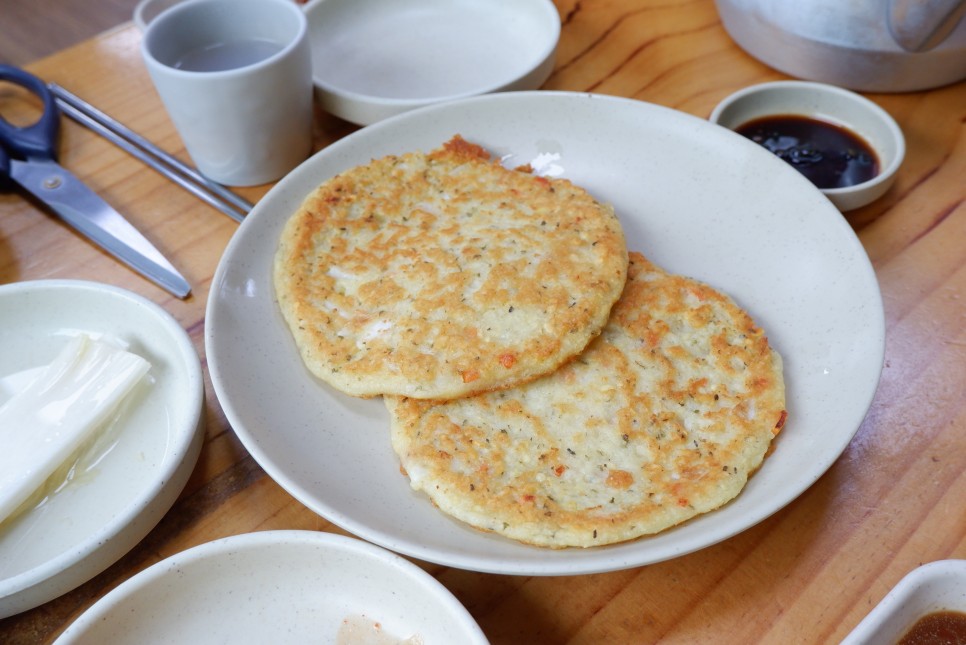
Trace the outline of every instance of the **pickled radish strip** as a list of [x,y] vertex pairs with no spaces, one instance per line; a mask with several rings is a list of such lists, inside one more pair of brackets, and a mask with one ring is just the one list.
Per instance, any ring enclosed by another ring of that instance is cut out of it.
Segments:
[[95,340],[85,335],[79,335],[71,340],[51,364],[45,367],[32,383],[0,406],[0,521],[6,519],[26,500],[89,438],[102,427],[150,368],[150,363],[143,358],[102,340]]

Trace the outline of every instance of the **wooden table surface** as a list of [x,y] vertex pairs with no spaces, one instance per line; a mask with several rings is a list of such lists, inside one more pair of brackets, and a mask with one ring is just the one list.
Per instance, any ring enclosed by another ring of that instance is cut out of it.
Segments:
[[[885,365],[872,408],[843,455],[817,483],[779,513],[729,540],[687,556],[631,570],[574,577],[535,577],[480,574],[420,562],[464,603],[493,643],[832,643],[844,637],[903,576],[922,563],[966,555],[966,82],[926,92],[868,96],[896,118],[907,138],[907,156],[894,187],[879,201],[846,215],[872,260],[883,294],[887,333]],[[127,288],[163,306],[187,330],[204,364],[205,306],[213,272],[237,225],[101,138],[65,119],[60,160],[149,236],[193,284],[194,294],[186,301],[177,300],[114,261],[18,192],[0,194],[0,283],[52,278],[87,279]],[[563,26],[557,68],[544,87],[631,97],[706,117],[718,101],[743,86],[786,77],[742,53],[723,31],[711,0],[557,0]],[[226,421],[206,374],[207,428],[204,449],[183,494],[158,526],[124,558],[79,588],[40,607],[0,621],[0,643],[47,643],[101,596],[137,572],[177,552],[220,537],[274,528],[342,532],[286,494],[249,456]],[[77,93],[166,149],[187,156],[154,91],[139,56],[140,32],[128,24],[31,65],[30,70]],[[316,149],[355,130],[355,126],[318,114]],[[24,119],[24,97],[8,85],[1,85],[0,112]],[[268,186],[240,191],[256,201]]]

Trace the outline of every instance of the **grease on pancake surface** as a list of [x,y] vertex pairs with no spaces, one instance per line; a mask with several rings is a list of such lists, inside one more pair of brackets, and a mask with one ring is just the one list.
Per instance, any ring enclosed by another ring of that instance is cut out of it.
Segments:
[[456,137],[438,150],[385,157],[349,170],[323,183],[286,224],[275,259],[274,280],[280,307],[307,367],[317,376],[346,393],[364,397],[388,393],[420,398],[452,398],[522,383],[549,372],[579,353],[602,329],[626,279],[627,254],[621,225],[612,210],[566,180],[545,178],[503,167],[481,148]]
[[392,443],[414,488],[425,492],[440,509],[478,528],[543,547],[599,546],[655,533],[721,506],[736,496],[760,464],[786,417],[781,359],[751,318],[725,295],[695,280],[665,273],[633,252],[626,287],[605,330],[579,357],[547,377],[516,388],[448,402],[419,401],[398,396],[385,398],[392,417]]

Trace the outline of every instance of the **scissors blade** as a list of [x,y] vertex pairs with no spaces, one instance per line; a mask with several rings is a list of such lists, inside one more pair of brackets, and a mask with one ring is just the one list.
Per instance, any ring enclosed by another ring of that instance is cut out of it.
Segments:
[[53,209],[66,222],[120,260],[150,280],[180,298],[185,298],[190,292],[190,286],[184,278],[148,240],[121,215],[77,178],[53,161],[35,159],[27,161],[11,160],[10,176],[22,186]]

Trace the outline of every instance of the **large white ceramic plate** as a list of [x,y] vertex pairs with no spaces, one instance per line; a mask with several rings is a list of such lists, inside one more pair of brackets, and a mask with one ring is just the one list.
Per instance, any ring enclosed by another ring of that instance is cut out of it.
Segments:
[[[268,531],[234,536],[207,543],[170,557],[131,578],[102,598],[63,632],[58,645],[184,643],[386,643],[417,636],[420,643],[483,645],[487,642],[475,621],[457,599],[432,576],[403,558],[360,540],[311,531]],[[347,623],[356,638],[338,640]],[[383,639],[361,638],[377,630]]]
[[560,17],[552,0],[312,0],[304,7],[312,49],[314,85],[321,108],[357,124],[368,124],[425,105],[497,91],[536,89],[552,72],[560,31]]
[[[212,382],[232,426],[253,456],[276,481],[308,507],[358,536],[410,556],[466,569],[517,574],[565,575],[627,568],[667,559],[711,545],[750,527],[789,503],[821,476],[845,448],[861,422],[877,387],[884,351],[884,317],[877,282],[867,256],[847,222],[824,196],[793,169],[742,136],[683,113],[633,100],[583,94],[528,92],[491,95],[425,108],[365,128],[318,153],[284,179],[261,200],[233,238],[216,272],[208,306],[206,344]],[[541,173],[566,176],[617,208],[629,245],[670,270],[702,279],[730,293],[758,319],[785,360],[789,420],[773,452],[737,499],[721,509],[662,534],[619,545],[583,550],[543,550],[475,531],[442,515],[426,498],[411,491],[389,444],[387,415],[380,400],[357,400],[337,393],[309,375],[276,306],[270,274],[277,238],[284,223],[316,184],[342,170],[381,155],[435,147],[456,133],[485,146],[512,166],[530,163]]]
[[99,283],[65,280],[43,280],[0,285],[0,385],[0,405],[16,392],[13,376],[49,363],[75,333],[108,334],[127,342],[130,350],[151,362],[151,369],[100,444],[96,444],[71,483],[35,507],[0,525],[0,618],[30,609],[69,591],[107,568],[140,541],[172,506],[196,463],[203,437],[203,380],[199,358],[186,332],[164,309],[132,292]]

